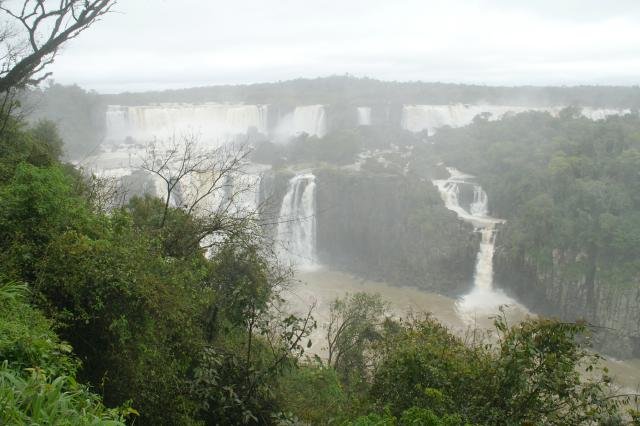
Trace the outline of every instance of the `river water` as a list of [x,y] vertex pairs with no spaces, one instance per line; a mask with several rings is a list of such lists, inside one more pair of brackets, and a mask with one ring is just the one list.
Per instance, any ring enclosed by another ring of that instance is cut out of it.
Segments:
[[[297,273],[294,282],[285,295],[290,311],[300,314],[306,313],[310,306],[315,303],[313,316],[318,321],[318,327],[310,337],[312,341],[312,347],[309,352],[323,357],[326,353],[326,338],[324,326],[328,322],[330,304],[334,299],[358,292],[378,294],[389,304],[389,313],[396,317],[406,317],[409,313],[418,314],[430,313],[459,337],[469,336],[474,329],[482,331],[491,330],[493,326],[492,314],[477,315],[472,323],[460,313],[460,300],[411,287],[395,287],[383,282],[366,280],[346,273],[320,267],[316,270]],[[640,388],[640,359],[620,360],[606,358],[601,365],[608,369],[615,382],[626,392],[638,392]],[[525,319],[529,314],[515,306],[507,307],[505,312],[509,324],[514,324]]]

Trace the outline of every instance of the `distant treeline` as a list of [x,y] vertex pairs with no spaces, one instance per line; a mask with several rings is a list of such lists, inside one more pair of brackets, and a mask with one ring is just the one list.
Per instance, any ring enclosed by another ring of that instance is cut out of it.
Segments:
[[238,102],[262,104],[338,104],[343,103],[363,105],[373,105],[383,103],[422,104],[481,103],[534,106],[569,105],[620,108],[640,108],[640,88],[636,86],[588,86],[554,87],[524,86],[517,87],[415,82],[393,82],[381,81],[369,78],[357,78],[349,76],[332,76],[313,79],[299,79],[280,82],[243,85],[229,85],[137,93],[125,93],[114,95],[101,95],[107,104],[134,105],[164,102]]

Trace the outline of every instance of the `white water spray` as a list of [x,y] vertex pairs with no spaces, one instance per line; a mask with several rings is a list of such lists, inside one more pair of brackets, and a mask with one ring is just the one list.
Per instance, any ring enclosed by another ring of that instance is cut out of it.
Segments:
[[[472,123],[476,116],[483,115],[489,120],[498,120],[510,115],[530,111],[547,112],[556,117],[563,108],[562,106],[542,107],[495,105],[453,104],[449,105],[404,105],[402,111],[401,125],[404,129],[414,132],[426,130],[432,135],[438,128],[449,126],[454,128],[466,126]],[[604,119],[608,116],[630,114],[630,109],[609,109],[585,107],[581,111],[582,115],[592,120]]]
[[172,138],[192,134],[200,138],[202,143],[209,145],[219,145],[231,140],[236,136],[245,134],[252,128],[263,134],[268,134],[268,105],[252,105],[208,103],[198,104],[180,104],[164,103],[155,105],[135,106],[123,106],[109,105],[106,112],[106,141],[114,143],[120,143],[130,138],[139,143],[146,143],[155,139],[162,140],[168,140]]
[[314,176],[311,172],[297,175],[290,179],[287,191],[283,199],[280,211],[277,230],[277,240],[282,246],[280,258],[302,269],[309,270],[317,267],[315,250],[316,242],[316,222],[315,213],[316,209],[315,190],[316,185]]
[[361,126],[370,126],[372,122],[371,117],[371,107],[358,107],[357,109],[358,121],[358,125]]

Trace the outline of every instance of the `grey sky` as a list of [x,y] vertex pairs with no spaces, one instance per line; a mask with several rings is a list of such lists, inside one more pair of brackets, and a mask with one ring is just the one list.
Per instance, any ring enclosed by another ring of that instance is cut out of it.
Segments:
[[200,85],[272,81],[346,73],[389,80],[418,80],[513,85],[528,84],[640,84],[640,0],[474,0],[462,1],[400,0],[391,1],[359,0],[236,0],[230,1],[194,0],[120,0],[114,12],[66,46],[53,67],[55,81],[74,84],[104,92],[185,87]]

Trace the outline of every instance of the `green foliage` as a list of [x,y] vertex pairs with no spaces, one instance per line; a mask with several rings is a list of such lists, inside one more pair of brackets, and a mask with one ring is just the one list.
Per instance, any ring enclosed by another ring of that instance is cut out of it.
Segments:
[[273,279],[279,280],[271,275],[270,267],[256,246],[240,247],[232,243],[224,244],[212,259],[211,272],[207,278],[207,283],[216,295],[215,306],[213,306],[215,317],[220,317],[234,325],[243,325],[247,319],[251,318],[253,313],[265,310],[269,301],[273,297],[272,290]]
[[379,359],[374,369],[370,392],[374,405],[378,411],[387,410],[390,415],[403,418],[413,409],[429,410],[429,415],[451,422],[446,424],[622,424],[621,410],[631,401],[626,397],[616,397],[605,373],[586,378],[579,370],[598,371],[597,358],[583,346],[586,342],[581,338],[586,326],[579,324],[567,324],[549,320],[528,320],[509,329],[503,317],[497,317],[496,322],[498,345],[464,343],[431,318],[401,324],[401,328],[390,333],[373,357]]
[[29,128],[21,121],[13,117],[6,117],[6,121],[0,131],[0,182],[4,182],[13,177],[16,167],[23,162],[42,167],[57,164],[62,148],[62,141],[54,124],[49,121],[38,121],[34,127]]
[[375,372],[371,388],[371,394],[379,407],[388,407],[392,414],[399,416],[402,412],[412,407],[423,407],[428,408],[438,415],[456,412],[468,404],[473,404],[474,395],[469,393],[470,389],[464,389],[469,385],[482,383],[488,357],[480,348],[469,348],[434,319],[427,318],[421,321],[415,321],[404,324],[401,329],[389,334],[381,346],[381,353],[383,360]]
[[165,206],[161,199],[146,195],[142,197],[133,197],[128,204],[128,210],[132,217],[135,227],[140,229],[146,234],[152,236],[161,241],[163,254],[167,256],[180,258],[201,256],[201,250],[199,244],[202,237],[198,219],[179,209],[169,209],[164,224],[162,224]]
[[[37,369],[29,369],[30,374],[25,378],[14,370],[9,369],[6,362],[0,366],[0,421],[7,424],[36,425],[78,425],[113,426],[124,425],[124,418],[115,410],[107,410],[101,405],[99,397],[89,392],[71,377],[63,376],[49,378],[42,372]],[[135,409],[128,412],[135,413]]]
[[381,338],[380,330],[387,307],[379,295],[372,295],[364,292],[360,292],[352,295],[348,295],[343,299],[335,299],[330,306],[329,320],[326,329],[328,352],[328,364],[334,367],[344,381],[350,382],[359,382],[365,373],[366,365],[365,353],[374,342]]
[[387,413],[386,415],[371,414],[359,418],[353,421],[344,423],[345,426],[412,426],[416,425],[425,426],[462,426],[466,424],[461,421],[460,416],[453,416],[447,415],[440,417],[435,414],[430,410],[416,407],[412,407],[402,413],[400,419]]
[[0,187],[0,199],[4,200],[0,208],[0,234],[4,236],[0,241],[1,252],[0,257],[6,274],[13,278],[28,281],[33,279],[35,264],[43,255],[43,251],[49,242],[65,230],[78,229],[90,231],[91,222],[95,220],[91,215],[84,201],[72,193],[71,179],[58,167],[39,167],[25,163],[21,163],[16,167],[14,176],[7,185]]
[[276,392],[281,409],[285,412],[291,413],[297,418],[310,424],[325,424],[334,423],[345,409],[346,395],[334,369],[318,364],[311,363],[302,365],[298,368],[288,370],[279,380]]
[[0,423],[34,425],[40,424],[63,425],[89,424],[94,425],[124,425],[121,413],[135,413],[135,410],[108,410],[101,404],[101,399],[76,381],[75,376],[79,364],[71,354],[71,346],[60,341],[51,329],[51,325],[40,313],[25,302],[28,287],[3,280],[0,289]]

